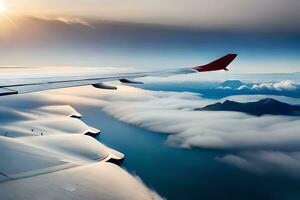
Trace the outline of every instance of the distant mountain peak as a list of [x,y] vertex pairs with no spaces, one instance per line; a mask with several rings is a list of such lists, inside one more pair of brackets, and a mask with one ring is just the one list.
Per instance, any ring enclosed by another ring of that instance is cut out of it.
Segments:
[[272,98],[264,98],[266,99],[262,99],[258,101],[259,103],[268,104],[287,104],[282,102],[281,102]]
[[234,83],[239,84],[244,84],[242,81],[238,80],[227,80],[222,83],[223,84],[230,84]]
[[220,87],[223,88],[230,87],[228,88],[236,89],[244,85],[245,85],[242,81],[238,80],[227,80],[220,84]]
[[214,104],[209,105],[202,108],[198,108],[194,110],[203,111],[232,111],[241,112],[257,116],[266,115],[264,114],[276,115],[280,115],[299,116],[300,114],[300,106],[287,104],[279,101],[272,98],[267,98],[254,102],[241,103],[229,100],[227,100],[222,103],[219,102]]
[[222,103],[224,104],[229,104],[234,102],[235,101],[227,100]]

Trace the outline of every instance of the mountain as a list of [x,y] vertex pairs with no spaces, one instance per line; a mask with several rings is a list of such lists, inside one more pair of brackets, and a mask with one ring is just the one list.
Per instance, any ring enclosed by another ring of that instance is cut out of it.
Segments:
[[225,82],[221,83],[219,87],[221,88],[225,88],[236,89],[246,84],[244,84],[244,83],[239,80],[226,80],[228,81],[223,81]]
[[195,109],[195,110],[200,111],[233,111],[242,112],[253,115],[257,116],[266,115],[264,114],[277,115],[278,115],[300,116],[300,106],[296,105],[292,105],[278,101],[274,99],[270,98],[266,98],[255,102],[240,103],[238,102],[227,100],[225,102],[212,104],[204,107]]

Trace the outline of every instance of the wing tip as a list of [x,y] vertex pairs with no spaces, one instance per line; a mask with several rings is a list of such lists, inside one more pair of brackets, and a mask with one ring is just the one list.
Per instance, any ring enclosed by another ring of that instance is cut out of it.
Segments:
[[208,64],[201,66],[194,67],[193,69],[199,72],[212,71],[223,70],[228,71],[227,65],[228,66],[238,55],[239,54],[230,53]]

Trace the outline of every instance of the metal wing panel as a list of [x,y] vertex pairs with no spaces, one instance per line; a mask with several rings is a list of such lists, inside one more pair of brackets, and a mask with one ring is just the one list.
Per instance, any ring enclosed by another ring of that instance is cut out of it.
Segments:
[[[41,74],[35,74],[31,77],[24,78],[20,78],[5,80],[2,79],[0,83],[0,95],[5,95],[20,94],[41,91],[55,89],[71,87],[80,86],[91,85],[103,82],[113,81],[123,79],[130,79],[143,77],[148,76],[167,76],[177,74],[181,74],[194,73],[195,70],[178,69],[180,70],[165,70],[149,72],[122,73],[95,74],[75,74],[73,73],[68,75],[64,74],[64,76],[55,76],[55,74],[50,75],[47,77]],[[39,76],[43,76],[43,78],[39,78]]]

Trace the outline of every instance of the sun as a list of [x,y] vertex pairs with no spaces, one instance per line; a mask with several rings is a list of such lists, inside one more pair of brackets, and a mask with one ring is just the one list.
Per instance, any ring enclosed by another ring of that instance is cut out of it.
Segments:
[[6,11],[7,10],[6,6],[3,1],[0,0],[0,13],[2,13]]

